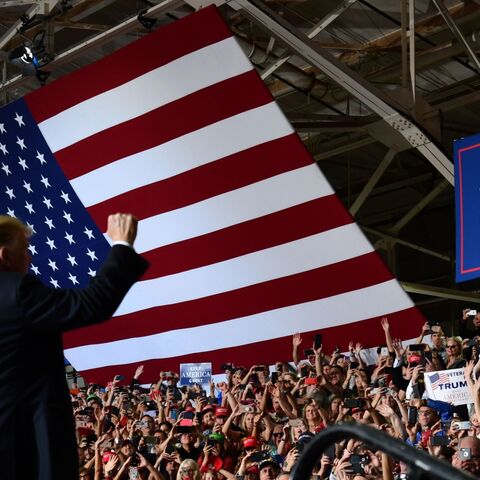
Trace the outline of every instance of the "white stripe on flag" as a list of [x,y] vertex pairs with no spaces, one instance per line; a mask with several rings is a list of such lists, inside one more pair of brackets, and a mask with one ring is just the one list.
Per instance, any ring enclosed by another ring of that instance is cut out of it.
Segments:
[[[215,123],[160,145],[116,161],[73,179],[71,183],[79,198],[86,208],[136,188],[166,179],[200,166],[247,149],[291,134],[293,130],[274,102],[239,114]],[[91,185],[101,184],[102,188],[93,189]]]
[[331,188],[315,164],[277,175],[261,181],[190,205],[141,220],[138,227],[140,234],[135,245],[136,249],[140,254],[160,247],[206,234],[298,205],[319,198],[333,194]]
[[328,231],[224,261],[175,274],[139,282],[133,286],[116,312],[115,316],[123,315],[157,306],[174,304],[214,295],[326,266],[371,252],[373,248],[354,224],[348,224]]
[[218,323],[160,333],[155,335],[134,338],[95,345],[82,346],[66,350],[67,357],[79,370],[144,361],[144,360],[174,357],[205,351],[205,352],[288,336],[299,331],[311,331],[319,328],[320,324],[322,329],[389,314],[411,307],[411,302],[407,295],[399,288],[395,279],[373,286],[310,302],[304,303]]
[[56,152],[96,133],[139,116],[206,87],[246,72],[253,69],[251,64],[241,50],[233,37],[226,39],[186,55],[136,78],[120,86],[88,99],[40,123],[39,128],[46,139],[52,151]]

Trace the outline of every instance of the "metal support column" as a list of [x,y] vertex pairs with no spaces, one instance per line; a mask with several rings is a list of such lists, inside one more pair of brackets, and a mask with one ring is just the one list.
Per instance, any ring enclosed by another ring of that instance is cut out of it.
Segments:
[[351,215],[355,216],[358,211],[369,195],[385,171],[388,167],[395,156],[396,152],[390,149],[386,154],[370,178],[365,186],[362,190],[349,210]]
[[432,190],[397,222],[394,225],[389,231],[396,234],[408,223],[417,215],[432,201],[448,186],[448,182],[445,180],[443,180]]

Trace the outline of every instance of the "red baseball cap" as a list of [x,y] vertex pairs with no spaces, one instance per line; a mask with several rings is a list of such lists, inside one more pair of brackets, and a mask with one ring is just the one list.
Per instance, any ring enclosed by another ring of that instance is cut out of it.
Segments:
[[201,466],[200,472],[204,473],[208,472],[210,470],[217,471],[217,472],[221,469],[223,465],[223,459],[217,456],[213,456],[215,457],[209,457],[206,465],[202,467]]
[[215,406],[211,404],[209,404],[205,405],[202,409],[202,413],[204,413],[208,411],[215,411]]
[[217,407],[215,412],[215,416],[218,417],[222,417],[227,416],[229,415],[229,411],[227,407]]
[[259,444],[256,438],[250,436],[243,439],[243,448],[257,448]]

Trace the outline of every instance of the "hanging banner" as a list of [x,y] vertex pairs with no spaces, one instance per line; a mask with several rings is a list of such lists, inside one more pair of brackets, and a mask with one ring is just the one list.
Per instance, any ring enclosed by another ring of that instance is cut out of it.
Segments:
[[480,207],[480,133],[473,136],[455,141],[454,146],[455,170],[455,194],[456,216],[456,281],[461,282],[480,277],[480,249],[477,242],[480,237],[480,219],[479,215]]

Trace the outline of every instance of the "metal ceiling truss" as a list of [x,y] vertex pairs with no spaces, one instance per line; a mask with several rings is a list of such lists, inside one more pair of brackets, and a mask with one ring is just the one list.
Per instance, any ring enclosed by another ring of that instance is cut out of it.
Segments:
[[464,49],[477,70],[478,73],[480,73],[480,62],[475,53],[470,46],[456,24],[442,0],[432,0],[450,29]]
[[[343,0],[340,4],[331,11],[330,11],[328,15],[315,25],[307,34],[308,38],[312,39],[339,17],[343,13],[352,5],[358,0]],[[287,54],[281,57],[273,62],[268,66],[265,69],[261,74],[261,78],[264,80],[270,76],[277,69],[291,58],[291,55]]]
[[[31,18],[38,14],[45,14],[45,11],[50,12],[56,5],[60,0],[40,0],[35,2],[27,1],[29,2],[23,2],[23,4],[33,4],[22,17],[30,19]],[[8,30],[0,39],[0,50],[3,50],[7,44],[14,36],[18,34],[24,24],[24,20],[18,19]],[[1,4],[15,3],[17,2],[0,2],[0,7],[5,6],[12,6],[10,5],[3,5]]]
[[390,127],[398,132],[416,149],[453,185],[453,164],[447,156],[408,116],[404,111],[403,107],[389,99],[381,92],[339,61],[329,53],[320,48],[305,35],[299,31],[258,0],[225,0],[227,4],[233,6],[236,10],[241,9],[242,13],[264,28],[296,54],[321,70],[323,74],[342,87],[383,119]]

